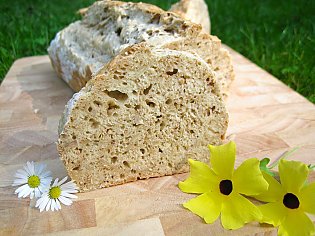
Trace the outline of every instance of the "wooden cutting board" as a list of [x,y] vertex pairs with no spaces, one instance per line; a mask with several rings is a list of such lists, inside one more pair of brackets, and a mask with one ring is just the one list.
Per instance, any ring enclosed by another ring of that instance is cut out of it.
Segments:
[[[218,221],[211,225],[207,225],[198,217],[183,208],[180,204],[195,196],[183,193],[177,187],[177,183],[186,178],[186,174],[151,179],[81,194],[76,202],[71,207],[63,207],[61,211],[40,213],[29,199],[17,199],[11,186],[14,173],[27,161],[37,161],[46,162],[56,177],[64,177],[66,173],[56,151],[57,129],[58,121],[66,103],[73,93],[64,82],[57,78],[46,55],[19,59],[13,65],[0,87],[0,234],[25,234],[88,235],[207,235],[276,235],[276,230],[269,226],[259,227],[257,223],[252,223],[241,229],[234,231],[224,230]],[[251,157],[269,157],[274,160],[286,151],[295,147],[301,148],[289,158],[315,164],[315,107],[303,97],[263,70],[230,48],[237,76],[231,87],[231,93],[227,103],[230,116],[230,123],[227,137],[236,141],[238,149],[237,165],[245,159]]]

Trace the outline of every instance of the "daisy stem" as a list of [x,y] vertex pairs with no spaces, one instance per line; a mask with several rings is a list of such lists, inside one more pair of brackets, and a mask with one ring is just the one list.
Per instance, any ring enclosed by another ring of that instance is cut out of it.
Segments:
[[36,203],[37,199],[35,198],[31,199],[30,200],[30,206],[31,208],[35,208]]

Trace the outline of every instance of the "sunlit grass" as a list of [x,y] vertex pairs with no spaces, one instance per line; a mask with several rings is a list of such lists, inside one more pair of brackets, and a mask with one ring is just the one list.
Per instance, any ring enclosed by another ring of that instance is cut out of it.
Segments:
[[[315,103],[315,1],[271,0],[260,1],[256,0],[241,0],[237,1],[207,0],[212,22],[212,33],[218,36],[226,44],[238,51],[306,97],[311,101]],[[22,57],[45,54],[50,41],[56,33],[71,22],[79,18],[75,11],[91,4],[94,0],[28,0],[15,0],[13,5],[11,1],[0,1],[0,82],[15,59]],[[166,9],[176,0],[145,0]]]

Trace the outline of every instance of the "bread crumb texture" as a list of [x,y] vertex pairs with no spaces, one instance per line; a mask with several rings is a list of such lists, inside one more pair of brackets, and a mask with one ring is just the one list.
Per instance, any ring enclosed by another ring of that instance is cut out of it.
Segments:
[[207,148],[208,144],[219,145],[225,134],[228,123],[228,117],[216,78],[215,72],[199,57],[190,53],[165,49],[152,48],[145,43],[141,43],[124,50],[102,69],[101,73],[89,81],[64,115],[60,137],[58,141],[58,150],[70,177],[79,185],[81,192],[120,184],[146,178],[182,173],[188,171],[187,159],[191,158],[206,162],[209,155]]

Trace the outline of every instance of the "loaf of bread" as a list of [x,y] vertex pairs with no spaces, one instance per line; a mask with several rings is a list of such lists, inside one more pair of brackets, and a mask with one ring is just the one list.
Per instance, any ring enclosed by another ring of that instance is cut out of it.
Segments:
[[227,51],[221,48],[221,43],[218,38],[202,32],[200,26],[182,18],[174,13],[164,11],[159,8],[149,4],[139,3],[130,3],[115,1],[97,1],[84,12],[82,20],[73,23],[58,33],[52,42],[48,50],[51,61],[59,77],[66,81],[74,91],[78,91],[85,86],[86,82],[92,78],[92,74],[96,74],[102,67],[127,47],[142,42],[146,42],[150,45],[161,48],[168,48],[174,50],[186,51],[198,55],[203,58],[218,75],[218,80],[222,87],[222,92],[226,93],[229,85],[234,77],[233,70],[230,57]]
[[86,191],[115,185],[146,178],[175,174],[188,171],[187,159],[191,158],[207,162],[208,156],[207,144],[219,145],[224,137],[228,123],[228,117],[216,78],[216,74],[200,56],[188,52],[152,47],[144,42],[126,48],[102,68],[99,74],[92,78],[80,92],[74,95],[68,103],[59,127],[58,151],[65,165],[69,175],[76,183],[82,191]]
[[189,20],[193,22],[201,25],[204,31],[204,32],[209,33],[211,32],[211,23],[207,3],[203,0],[182,0],[172,5],[169,11],[175,12],[176,13],[182,17]]

